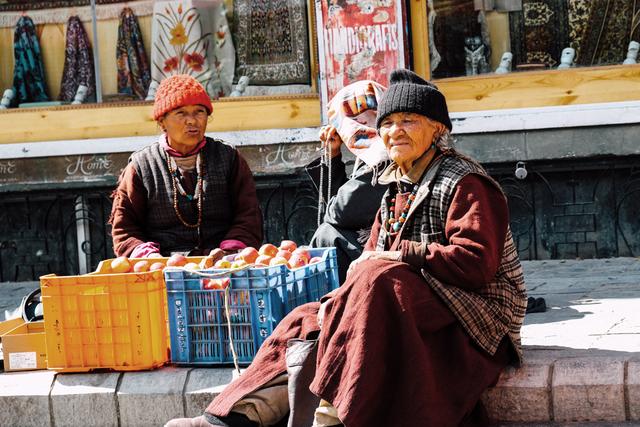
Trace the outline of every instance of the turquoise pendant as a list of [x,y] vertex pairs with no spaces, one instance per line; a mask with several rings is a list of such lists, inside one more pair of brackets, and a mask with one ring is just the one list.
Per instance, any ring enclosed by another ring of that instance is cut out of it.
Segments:
[[190,201],[194,200],[193,199],[193,195],[188,195],[190,194],[186,195],[187,199]]
[[394,232],[398,232],[399,231],[401,227],[401,223],[399,222],[395,222],[392,226]]

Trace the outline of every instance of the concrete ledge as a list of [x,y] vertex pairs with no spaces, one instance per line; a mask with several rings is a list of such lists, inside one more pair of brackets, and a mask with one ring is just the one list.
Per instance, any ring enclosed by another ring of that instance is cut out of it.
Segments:
[[56,373],[49,371],[38,371],[25,373],[7,373],[0,375],[0,426],[20,426],[25,427],[48,426],[52,425],[51,418],[51,410],[49,402],[49,396]]
[[[0,425],[41,426],[119,426],[162,425],[171,418],[199,416],[209,403],[234,377],[232,368],[188,368],[166,367],[155,371],[116,373],[75,374],[57,374],[47,371],[24,373],[8,373],[0,375]],[[496,386],[488,390],[483,399],[491,417],[502,425],[589,425],[639,425],[640,417],[640,354],[610,351],[525,347],[525,357],[529,362],[519,369],[506,368]]]

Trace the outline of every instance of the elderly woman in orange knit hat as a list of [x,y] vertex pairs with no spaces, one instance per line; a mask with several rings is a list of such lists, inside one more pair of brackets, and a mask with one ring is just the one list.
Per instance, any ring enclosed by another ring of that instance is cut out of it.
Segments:
[[249,246],[258,246],[262,239],[262,219],[252,174],[246,162],[236,149],[220,141],[204,136],[212,109],[211,101],[202,85],[189,75],[174,75],[162,81],[156,93],[153,115],[162,130],[158,141],[132,154],[115,190],[111,218],[114,253],[119,256],[142,257],[167,256],[177,252],[193,255],[208,255],[214,248],[221,257],[223,251],[234,251]]

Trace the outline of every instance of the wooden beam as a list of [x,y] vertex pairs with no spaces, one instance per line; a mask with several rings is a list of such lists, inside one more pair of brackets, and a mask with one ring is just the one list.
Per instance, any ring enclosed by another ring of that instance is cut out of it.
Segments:
[[413,71],[424,78],[429,79],[430,75],[429,43],[428,34],[427,0],[409,0],[409,8],[411,27],[411,39],[409,42],[411,47],[413,62]]
[[437,80],[438,87],[445,93],[450,112],[458,112],[516,108],[570,105],[640,100],[640,65],[620,65],[585,68],[576,68],[565,70],[550,70],[530,72],[516,72],[504,75],[489,74],[471,78],[465,77],[443,79]]
[[[0,144],[9,143],[117,137],[152,135],[159,134],[159,130],[152,116],[152,105],[149,101],[117,105],[94,104],[36,109],[20,109],[0,110]],[[213,102],[214,108],[208,131],[232,131],[261,129],[315,127],[320,125],[320,104],[317,95],[302,95],[283,98],[258,97],[237,99],[224,99]]]

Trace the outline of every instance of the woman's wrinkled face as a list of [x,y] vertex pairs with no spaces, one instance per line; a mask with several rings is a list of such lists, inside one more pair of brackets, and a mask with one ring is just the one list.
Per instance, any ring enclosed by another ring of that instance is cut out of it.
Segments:
[[167,113],[164,117],[158,121],[167,134],[169,145],[176,150],[188,152],[203,140],[208,122],[208,111],[203,105],[190,105],[177,108]]
[[429,149],[434,141],[436,135],[440,134],[444,126],[438,122],[431,120],[424,116],[416,113],[399,112],[393,113],[383,119],[380,125],[379,132],[391,159],[397,164],[406,172],[410,169],[411,165]]

